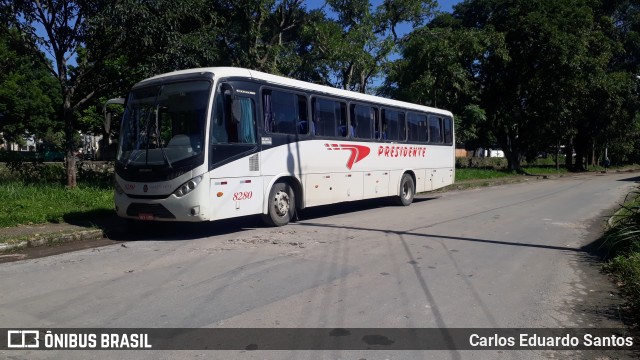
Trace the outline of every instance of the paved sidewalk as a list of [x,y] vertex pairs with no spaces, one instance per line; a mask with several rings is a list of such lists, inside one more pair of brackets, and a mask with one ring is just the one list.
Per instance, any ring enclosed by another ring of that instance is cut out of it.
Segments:
[[88,221],[73,223],[50,223],[34,225],[23,225],[15,227],[0,228],[0,253],[12,251],[28,247],[36,247],[83,240],[92,240],[104,238],[105,234],[124,227],[124,222],[114,214],[112,217],[102,218]]

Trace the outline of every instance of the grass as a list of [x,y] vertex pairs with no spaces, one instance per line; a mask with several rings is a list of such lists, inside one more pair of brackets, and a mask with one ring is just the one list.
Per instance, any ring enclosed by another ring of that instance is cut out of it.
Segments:
[[[502,169],[501,170],[491,169],[467,168],[456,169],[456,181],[476,180],[491,179],[495,179],[513,176],[521,176],[519,174]],[[561,168],[558,172],[555,167],[539,166],[533,166],[529,167],[523,167],[523,170],[532,175],[548,175],[565,174],[569,172],[565,168]]]
[[504,170],[481,169],[473,168],[464,168],[460,169],[456,169],[455,176],[455,181],[475,180],[488,179],[494,179],[504,177],[513,176],[514,174],[508,171]]
[[21,182],[0,182],[0,200],[0,228],[28,224],[38,224],[50,222],[56,223],[91,219],[101,214],[105,215],[111,213],[113,206],[113,191],[105,188],[79,185],[76,189],[68,189],[61,185],[41,183],[27,184]]
[[568,173],[567,169],[564,167],[560,167],[559,171],[554,165],[553,167],[549,166],[525,166],[527,167],[523,167],[523,170],[530,174],[535,175],[547,175],[564,174]]
[[628,309],[636,324],[640,324],[640,188],[629,194],[621,208],[615,213],[610,222],[611,226],[605,233],[601,247],[609,259],[604,268],[615,277],[628,304]]

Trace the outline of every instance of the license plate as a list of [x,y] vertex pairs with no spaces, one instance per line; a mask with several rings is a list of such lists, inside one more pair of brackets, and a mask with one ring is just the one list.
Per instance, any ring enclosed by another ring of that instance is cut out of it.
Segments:
[[153,214],[140,213],[139,215],[138,213],[138,218],[139,220],[143,220],[147,221],[154,220],[154,218],[155,218]]

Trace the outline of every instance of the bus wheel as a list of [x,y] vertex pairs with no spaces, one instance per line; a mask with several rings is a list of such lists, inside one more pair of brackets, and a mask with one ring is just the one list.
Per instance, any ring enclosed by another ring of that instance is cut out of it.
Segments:
[[287,224],[292,220],[295,213],[295,196],[290,186],[286,183],[278,182],[272,188],[270,192],[268,204],[268,214],[263,215],[263,219],[268,226],[283,226]]
[[402,177],[400,184],[400,194],[397,199],[398,205],[407,206],[411,204],[413,200],[415,193],[415,185],[413,179],[409,174],[405,173]]

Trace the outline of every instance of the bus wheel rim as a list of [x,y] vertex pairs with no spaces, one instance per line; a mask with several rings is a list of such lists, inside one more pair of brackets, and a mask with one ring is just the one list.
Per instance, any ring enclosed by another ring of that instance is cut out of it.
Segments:
[[403,186],[402,190],[403,194],[402,194],[405,199],[408,199],[411,195],[411,191],[410,187],[408,183],[404,183]]
[[274,201],[274,205],[276,212],[279,216],[284,216],[288,213],[289,209],[289,197],[287,193],[283,191],[278,191],[275,196]]

